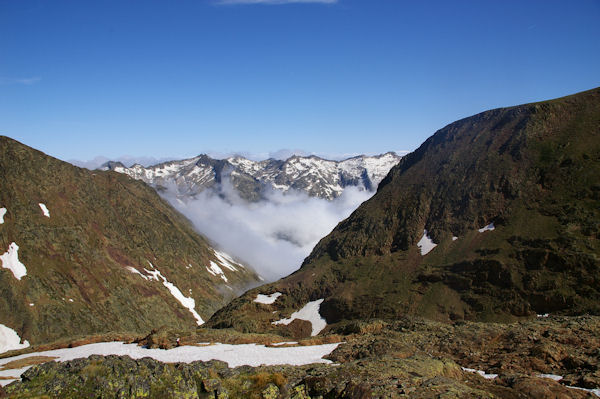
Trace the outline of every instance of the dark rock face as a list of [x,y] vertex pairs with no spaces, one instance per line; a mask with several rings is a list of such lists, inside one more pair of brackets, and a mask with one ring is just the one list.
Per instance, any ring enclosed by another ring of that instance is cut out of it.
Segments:
[[[598,194],[600,185],[600,88],[560,99],[488,111],[453,123],[438,131],[414,152],[405,156],[382,181],[375,196],[364,203],[316,246],[299,271],[276,283],[252,291],[216,314],[210,325],[242,326],[246,317],[253,317],[255,328],[272,329],[268,323],[256,323],[259,319],[246,304],[256,293],[280,291],[284,294],[271,309],[288,313],[299,308],[308,301],[323,298],[322,313],[331,324],[346,319],[395,318],[409,313],[440,320],[512,320],[547,312],[567,314],[600,314],[600,203]],[[437,246],[424,256],[417,246],[425,230]]]
[[[181,329],[195,328],[196,321],[190,312],[175,299],[160,276],[151,274],[159,270],[162,276],[180,290],[183,296],[195,298],[195,310],[206,319],[233,296],[233,291],[224,289],[223,279],[206,271],[211,261],[220,262],[206,240],[195,232],[189,222],[164,201],[147,185],[114,172],[91,171],[78,168],[34,150],[6,137],[0,137],[0,207],[5,208],[4,223],[0,224],[0,254],[5,252],[14,241],[19,247],[18,258],[26,266],[27,274],[18,281],[8,268],[0,268],[0,323],[10,327],[33,345],[91,335],[110,333],[142,333],[163,325]],[[253,272],[240,267],[237,272],[226,270],[232,288],[239,291],[259,281]],[[43,203],[49,211],[49,217],[44,215],[38,203]]]

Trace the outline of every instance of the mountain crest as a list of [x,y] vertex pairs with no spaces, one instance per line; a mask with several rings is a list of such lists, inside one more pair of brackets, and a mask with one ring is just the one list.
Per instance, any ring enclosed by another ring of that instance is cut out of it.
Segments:
[[292,190],[304,192],[308,195],[332,200],[340,195],[346,187],[351,186],[373,191],[389,170],[393,166],[402,158],[391,151],[377,156],[359,156],[340,161],[329,161],[314,155],[308,156],[293,155],[284,161],[273,159],[254,161],[238,156],[217,160],[204,154],[185,160],[167,162],[145,168],[137,165],[127,168],[119,163],[108,163],[104,166],[119,173],[124,173],[135,179],[141,180],[155,187],[175,186],[180,196],[194,196],[207,189],[217,190],[226,177],[241,197],[249,201],[257,201],[263,198],[265,189],[269,188],[285,192]]

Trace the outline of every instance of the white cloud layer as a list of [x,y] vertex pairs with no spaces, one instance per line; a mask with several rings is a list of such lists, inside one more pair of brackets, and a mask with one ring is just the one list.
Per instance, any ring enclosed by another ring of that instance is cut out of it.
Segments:
[[228,181],[224,181],[220,193],[216,193],[206,190],[196,197],[185,202],[177,199],[172,189],[163,196],[175,207],[190,219],[198,230],[223,250],[251,266],[267,280],[272,281],[285,276],[298,269],[304,259],[321,238],[328,234],[339,222],[350,215],[361,203],[374,194],[351,187],[347,188],[340,197],[332,201],[311,197],[304,193],[294,192],[282,193],[274,190],[267,193],[267,200],[256,203],[248,203],[241,199]]

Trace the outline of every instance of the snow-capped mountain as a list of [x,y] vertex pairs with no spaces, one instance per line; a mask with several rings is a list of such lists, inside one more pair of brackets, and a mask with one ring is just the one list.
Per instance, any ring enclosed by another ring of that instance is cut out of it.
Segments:
[[108,162],[100,168],[104,170],[111,170],[128,175],[135,179],[141,180],[159,189],[175,185],[179,194],[183,196],[193,196],[208,188],[219,190],[223,181],[228,178],[241,197],[249,201],[257,201],[261,199],[266,189],[270,188],[283,191],[296,190],[306,192],[308,195],[331,200],[341,195],[345,187],[356,186],[373,192],[392,167],[398,163],[401,157],[395,153],[389,152],[378,156],[359,156],[339,161],[326,160],[316,156],[293,156],[284,161],[272,159],[261,161],[254,161],[238,156],[217,160],[205,155],[183,160],[167,162],[148,167],[137,164],[128,168],[118,162]]

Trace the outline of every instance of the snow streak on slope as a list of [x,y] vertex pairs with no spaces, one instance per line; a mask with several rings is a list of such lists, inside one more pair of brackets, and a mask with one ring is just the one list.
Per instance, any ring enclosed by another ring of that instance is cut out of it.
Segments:
[[188,309],[193,316],[196,320],[197,325],[203,324],[204,322],[200,315],[196,312],[195,307],[195,302],[194,298],[184,296],[180,290],[174,284],[170,282],[162,275],[160,271],[153,266],[151,262],[148,262],[153,270],[143,269],[149,275],[145,276],[134,268],[129,267],[129,270],[133,272],[138,274],[147,280],[151,280],[162,281],[163,285],[167,288],[174,298],[181,303],[181,305]]
[[48,209],[44,203],[39,203],[39,206],[42,211],[43,215],[49,218],[50,218],[50,214]]

